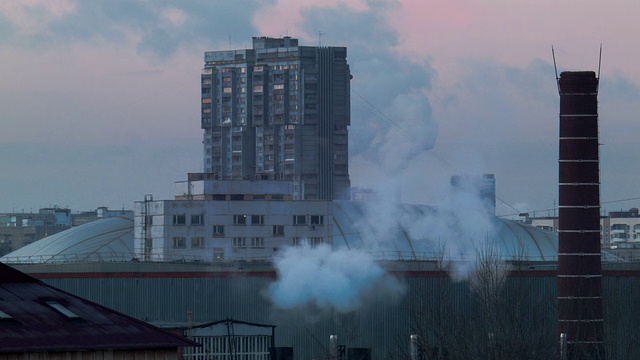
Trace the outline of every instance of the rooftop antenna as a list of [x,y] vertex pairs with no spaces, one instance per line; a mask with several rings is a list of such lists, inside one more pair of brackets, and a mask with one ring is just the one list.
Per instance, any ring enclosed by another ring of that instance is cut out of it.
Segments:
[[556,62],[555,54],[553,44],[551,48],[552,52],[552,55],[554,67],[555,73],[556,81],[558,92],[560,95],[559,79]]
[[324,36],[324,33],[320,30],[319,29],[317,33],[318,35],[318,45],[320,48],[321,44],[321,38],[323,34]]
[[231,46],[231,35],[229,34],[228,36],[229,46],[231,49],[232,44]]
[[[598,69],[597,78],[599,80],[600,78],[601,63],[602,53],[602,43],[600,44],[599,55]],[[598,86],[597,90],[598,90],[600,81],[598,81]]]

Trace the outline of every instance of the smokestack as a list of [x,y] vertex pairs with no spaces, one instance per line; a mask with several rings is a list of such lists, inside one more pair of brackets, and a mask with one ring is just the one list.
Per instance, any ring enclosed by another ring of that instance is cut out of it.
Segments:
[[593,72],[562,72],[558,81],[560,100],[559,133],[559,218],[558,233],[559,239],[557,283],[558,287],[558,305],[559,333],[566,334],[568,355],[570,359],[604,358],[603,316],[601,274],[600,227],[599,161],[597,97],[599,80]]
[[329,347],[330,353],[330,359],[333,360],[337,360],[338,358],[338,339],[337,335],[330,335],[330,343]]

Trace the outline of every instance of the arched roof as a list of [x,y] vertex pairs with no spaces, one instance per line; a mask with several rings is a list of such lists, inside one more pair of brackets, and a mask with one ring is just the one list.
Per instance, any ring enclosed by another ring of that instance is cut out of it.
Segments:
[[134,250],[133,219],[121,217],[108,217],[66,230],[34,242],[16,250],[0,258],[3,263],[44,263],[90,261],[132,260]]
[[[473,257],[481,250],[473,246],[480,246],[485,241],[495,247],[500,257],[507,260],[557,261],[558,238],[556,233],[534,227],[523,223],[488,215],[479,220],[464,217],[464,211],[459,214],[423,205],[409,205],[405,204],[392,206],[392,212],[376,214],[375,207],[382,205],[348,201],[334,201],[334,246],[344,246],[350,248],[371,248],[372,244],[366,239],[381,238],[380,242],[372,245],[378,252],[379,257],[389,260],[400,259],[428,259],[437,256],[443,251],[454,257]],[[464,222],[477,222],[479,227],[474,228]]]
[[[444,249],[453,257],[474,257],[479,250],[473,246],[478,243],[462,237],[475,229],[464,223],[471,220],[452,213],[428,206],[403,204],[391,206],[392,214],[372,213],[372,204],[349,201],[333,201],[333,244],[335,248],[362,249],[372,252],[377,258],[387,260],[427,260],[435,256]],[[0,258],[2,262],[41,263],[76,261],[130,261],[134,256],[134,235],[133,219],[119,217],[112,217],[99,220],[61,232],[30,244]],[[494,245],[500,257],[506,260],[557,261],[558,234],[522,223],[493,216],[486,218],[492,229],[491,234],[483,235],[485,230],[479,227],[477,236],[487,238]],[[463,232],[456,229],[467,226]]]

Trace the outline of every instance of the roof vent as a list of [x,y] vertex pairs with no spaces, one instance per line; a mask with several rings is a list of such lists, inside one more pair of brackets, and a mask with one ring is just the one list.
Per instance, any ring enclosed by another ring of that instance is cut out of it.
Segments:
[[56,301],[47,301],[46,304],[53,309],[64,316],[70,319],[79,319],[80,317]]

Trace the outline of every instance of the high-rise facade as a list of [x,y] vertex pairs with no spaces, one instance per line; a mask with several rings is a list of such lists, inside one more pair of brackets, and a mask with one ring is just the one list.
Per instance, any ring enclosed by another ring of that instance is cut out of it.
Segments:
[[350,182],[348,168],[348,127],[350,123],[350,71],[346,60],[347,52],[345,47],[321,47],[299,46],[296,38],[253,37],[253,49],[206,52],[201,80],[202,94],[202,110],[201,125],[204,132],[204,170],[222,180],[288,180],[296,183],[295,196],[299,199],[349,199]]

